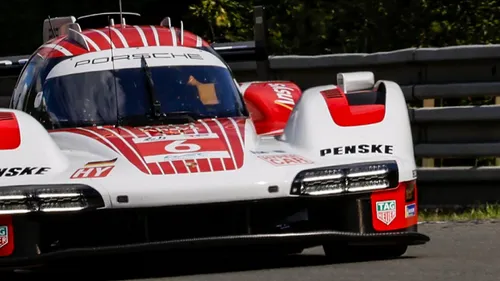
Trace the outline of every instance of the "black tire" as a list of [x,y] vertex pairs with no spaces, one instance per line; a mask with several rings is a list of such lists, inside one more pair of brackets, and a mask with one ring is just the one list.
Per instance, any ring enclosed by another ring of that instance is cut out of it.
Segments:
[[335,262],[365,261],[366,260],[380,260],[397,258],[405,254],[407,250],[408,246],[406,245],[398,245],[376,246],[355,246],[335,245],[323,245],[324,252],[328,259]]

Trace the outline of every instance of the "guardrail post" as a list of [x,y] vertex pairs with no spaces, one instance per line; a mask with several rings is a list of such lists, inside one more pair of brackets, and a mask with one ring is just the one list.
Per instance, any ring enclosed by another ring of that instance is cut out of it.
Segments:
[[[422,167],[434,167],[435,165],[435,159],[433,158],[423,158],[422,161]],[[435,107],[435,99],[424,99],[423,102],[423,107]]]
[[[496,96],[495,99],[495,105],[500,105],[500,96]],[[500,158],[495,158],[495,166],[500,166]]]
[[270,65],[268,51],[268,31],[267,20],[264,6],[254,6],[254,35],[257,54],[257,69],[256,69],[259,80],[266,80],[271,79],[270,76],[271,76]]

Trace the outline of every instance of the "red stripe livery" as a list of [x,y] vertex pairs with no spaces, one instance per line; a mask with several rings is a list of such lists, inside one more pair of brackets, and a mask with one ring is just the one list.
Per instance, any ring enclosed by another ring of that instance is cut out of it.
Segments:
[[246,118],[226,118],[218,119],[202,120],[192,124],[178,126],[174,125],[164,125],[149,127],[120,127],[116,128],[112,126],[76,128],[55,130],[50,132],[68,132],[91,138],[105,145],[123,156],[144,173],[153,175],[210,172],[234,170],[242,168],[244,159],[244,146]]
[[107,27],[96,29],[83,30],[82,32],[89,48],[88,50],[70,40],[64,35],[49,41],[38,49],[38,54],[45,58],[49,58],[80,55],[91,52],[109,50],[113,46],[116,48],[159,46],[181,46],[181,36],[183,36],[183,47],[208,47],[209,43],[203,40],[195,34],[184,30],[181,34],[180,29],[172,27],[172,29],[161,26],[142,26],[116,25],[113,27]]

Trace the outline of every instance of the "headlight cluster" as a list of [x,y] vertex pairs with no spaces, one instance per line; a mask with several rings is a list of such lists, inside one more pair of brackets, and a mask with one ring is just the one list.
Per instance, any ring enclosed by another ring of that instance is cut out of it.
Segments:
[[397,186],[398,182],[398,171],[396,162],[385,162],[381,163],[372,163],[352,165],[318,168],[300,172],[293,181],[291,191],[291,195],[321,195],[345,193],[360,192],[388,188]]
[[0,188],[0,215],[11,214],[23,214],[37,212],[42,212],[46,213],[53,212],[66,212],[81,211],[87,209],[92,209],[104,207],[104,203],[102,198],[96,190],[86,185],[64,185],[44,186],[31,185],[29,186],[9,186]]

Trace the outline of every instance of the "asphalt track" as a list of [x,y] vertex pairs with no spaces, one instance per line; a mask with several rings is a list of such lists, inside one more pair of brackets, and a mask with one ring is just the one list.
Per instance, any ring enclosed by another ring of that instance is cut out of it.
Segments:
[[[420,224],[420,231],[431,236],[431,241],[427,245],[412,247],[402,258],[390,260],[335,264],[327,264],[321,248],[310,249],[300,255],[288,257],[284,260],[269,260],[265,259],[253,260],[236,259],[222,260],[207,258],[196,262],[189,258],[185,260],[159,259],[154,263],[145,260],[124,262],[115,260],[101,261],[99,268],[90,265],[82,269],[69,269],[62,266],[50,272],[50,280],[108,280],[162,281],[166,280],[193,281],[240,281],[272,281],[276,280],[297,281],[321,281],[325,280],[360,281],[368,280],[395,281],[440,281],[444,280],[463,281],[500,281],[500,221],[483,221],[481,222],[443,223]],[[39,280],[45,273],[20,273],[10,277],[0,277],[1,281]],[[115,266],[109,267],[109,263],[114,263]]]

